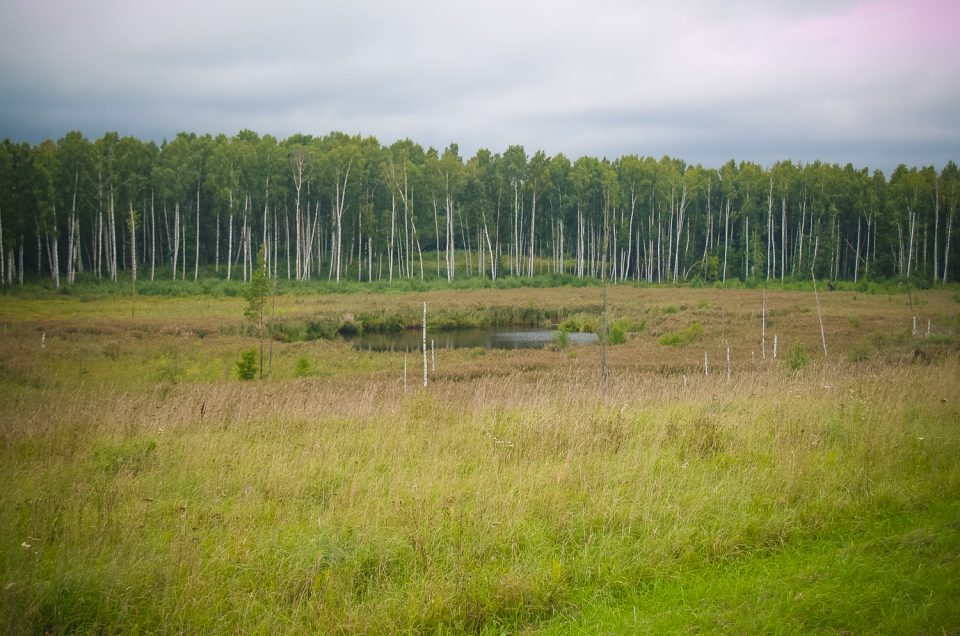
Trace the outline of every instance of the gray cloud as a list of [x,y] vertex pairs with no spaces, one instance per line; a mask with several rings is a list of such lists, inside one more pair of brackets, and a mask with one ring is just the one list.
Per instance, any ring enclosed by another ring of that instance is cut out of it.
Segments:
[[483,146],[498,151],[513,143],[569,155],[668,154],[713,165],[726,159],[819,159],[890,169],[899,162],[940,164],[957,155],[960,137],[954,114],[960,104],[960,88],[950,79],[960,75],[960,44],[938,25],[957,13],[941,0],[875,2],[807,2],[743,0],[730,4],[699,0],[667,6],[618,0],[583,3],[575,0],[477,3],[418,0],[409,3],[287,0],[270,4],[223,1],[150,3],[109,0],[64,3],[53,0],[0,0],[0,135],[35,142],[77,128],[94,137],[109,129],[157,140],[182,130],[231,133],[245,127],[283,137],[298,131],[320,134],[333,130],[374,135],[387,144],[404,136],[439,148],[455,140],[466,155]]

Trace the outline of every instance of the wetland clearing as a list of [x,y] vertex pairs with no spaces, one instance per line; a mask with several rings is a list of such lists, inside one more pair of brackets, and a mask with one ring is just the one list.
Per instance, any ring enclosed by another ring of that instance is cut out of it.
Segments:
[[699,630],[744,633],[953,633],[960,629],[960,382],[960,303],[955,289],[879,294],[820,290],[823,336],[814,297],[809,291],[616,286],[608,290],[607,324],[622,333],[622,344],[573,344],[557,338],[537,349],[436,348],[422,387],[422,350],[376,351],[355,347],[346,335],[419,331],[423,303],[427,303],[427,341],[459,329],[509,327],[588,335],[601,324],[602,291],[598,286],[328,294],[284,293],[271,300],[263,380],[239,381],[236,366],[242,352],[260,345],[240,297],[220,295],[133,298],[113,295],[6,295],[0,304],[0,629],[5,633],[184,632],[633,633]]

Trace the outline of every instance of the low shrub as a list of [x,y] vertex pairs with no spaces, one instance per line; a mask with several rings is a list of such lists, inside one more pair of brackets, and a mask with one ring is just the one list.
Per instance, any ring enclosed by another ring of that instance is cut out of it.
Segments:
[[241,353],[240,359],[236,362],[236,371],[238,379],[246,381],[255,379],[258,371],[257,359],[257,353],[256,349],[252,348]]
[[805,367],[809,360],[808,355],[804,347],[801,343],[796,343],[790,350],[787,359],[788,365],[791,370],[798,371]]
[[294,374],[295,377],[300,378],[308,377],[312,375],[310,365],[308,360],[304,357],[297,358]]
[[658,343],[662,345],[682,348],[702,338],[704,332],[702,324],[698,322],[695,322],[685,329],[675,333],[665,334],[658,339]]
[[554,351],[563,351],[569,344],[569,332],[561,328],[557,330],[552,334],[549,348]]

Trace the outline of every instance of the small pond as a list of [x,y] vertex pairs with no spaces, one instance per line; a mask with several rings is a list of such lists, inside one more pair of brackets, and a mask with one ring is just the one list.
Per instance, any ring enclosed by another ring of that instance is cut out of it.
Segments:
[[[445,331],[427,331],[428,348],[432,339],[436,348],[533,349],[545,347],[551,340],[555,331],[547,329],[517,327],[501,328],[464,329]],[[368,333],[346,338],[357,349],[372,351],[419,351],[422,343],[422,332],[418,330],[410,330],[397,333]],[[585,345],[599,343],[598,336],[594,333],[568,333],[568,342],[572,345]]]

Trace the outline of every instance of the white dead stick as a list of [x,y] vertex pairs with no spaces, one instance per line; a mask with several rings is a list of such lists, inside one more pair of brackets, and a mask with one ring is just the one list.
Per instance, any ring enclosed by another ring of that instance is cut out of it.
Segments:
[[773,346],[773,358],[777,360],[778,350],[778,335],[776,334],[774,335]]
[[823,349],[825,358],[827,355],[827,347],[825,339],[825,335],[822,317],[817,289],[815,275],[811,266],[811,274],[815,296],[818,313],[818,317]]
[[41,337],[41,341],[40,345],[42,352],[45,348],[45,332],[44,332]]
[[931,320],[932,319],[928,318],[926,332],[926,337],[929,337],[931,333]]
[[912,324],[912,336],[916,337],[917,329],[917,317],[913,315]]
[[427,352],[426,345],[427,314],[427,306],[425,302],[423,304],[422,340],[423,368],[423,386],[427,388],[428,382]]
[[765,295],[766,291],[765,286],[763,290],[762,303],[761,326],[762,345],[761,350],[761,355],[762,359],[766,360],[766,354],[765,325]]
[[708,356],[707,352],[704,352],[704,372],[705,376],[709,376],[709,369]]

